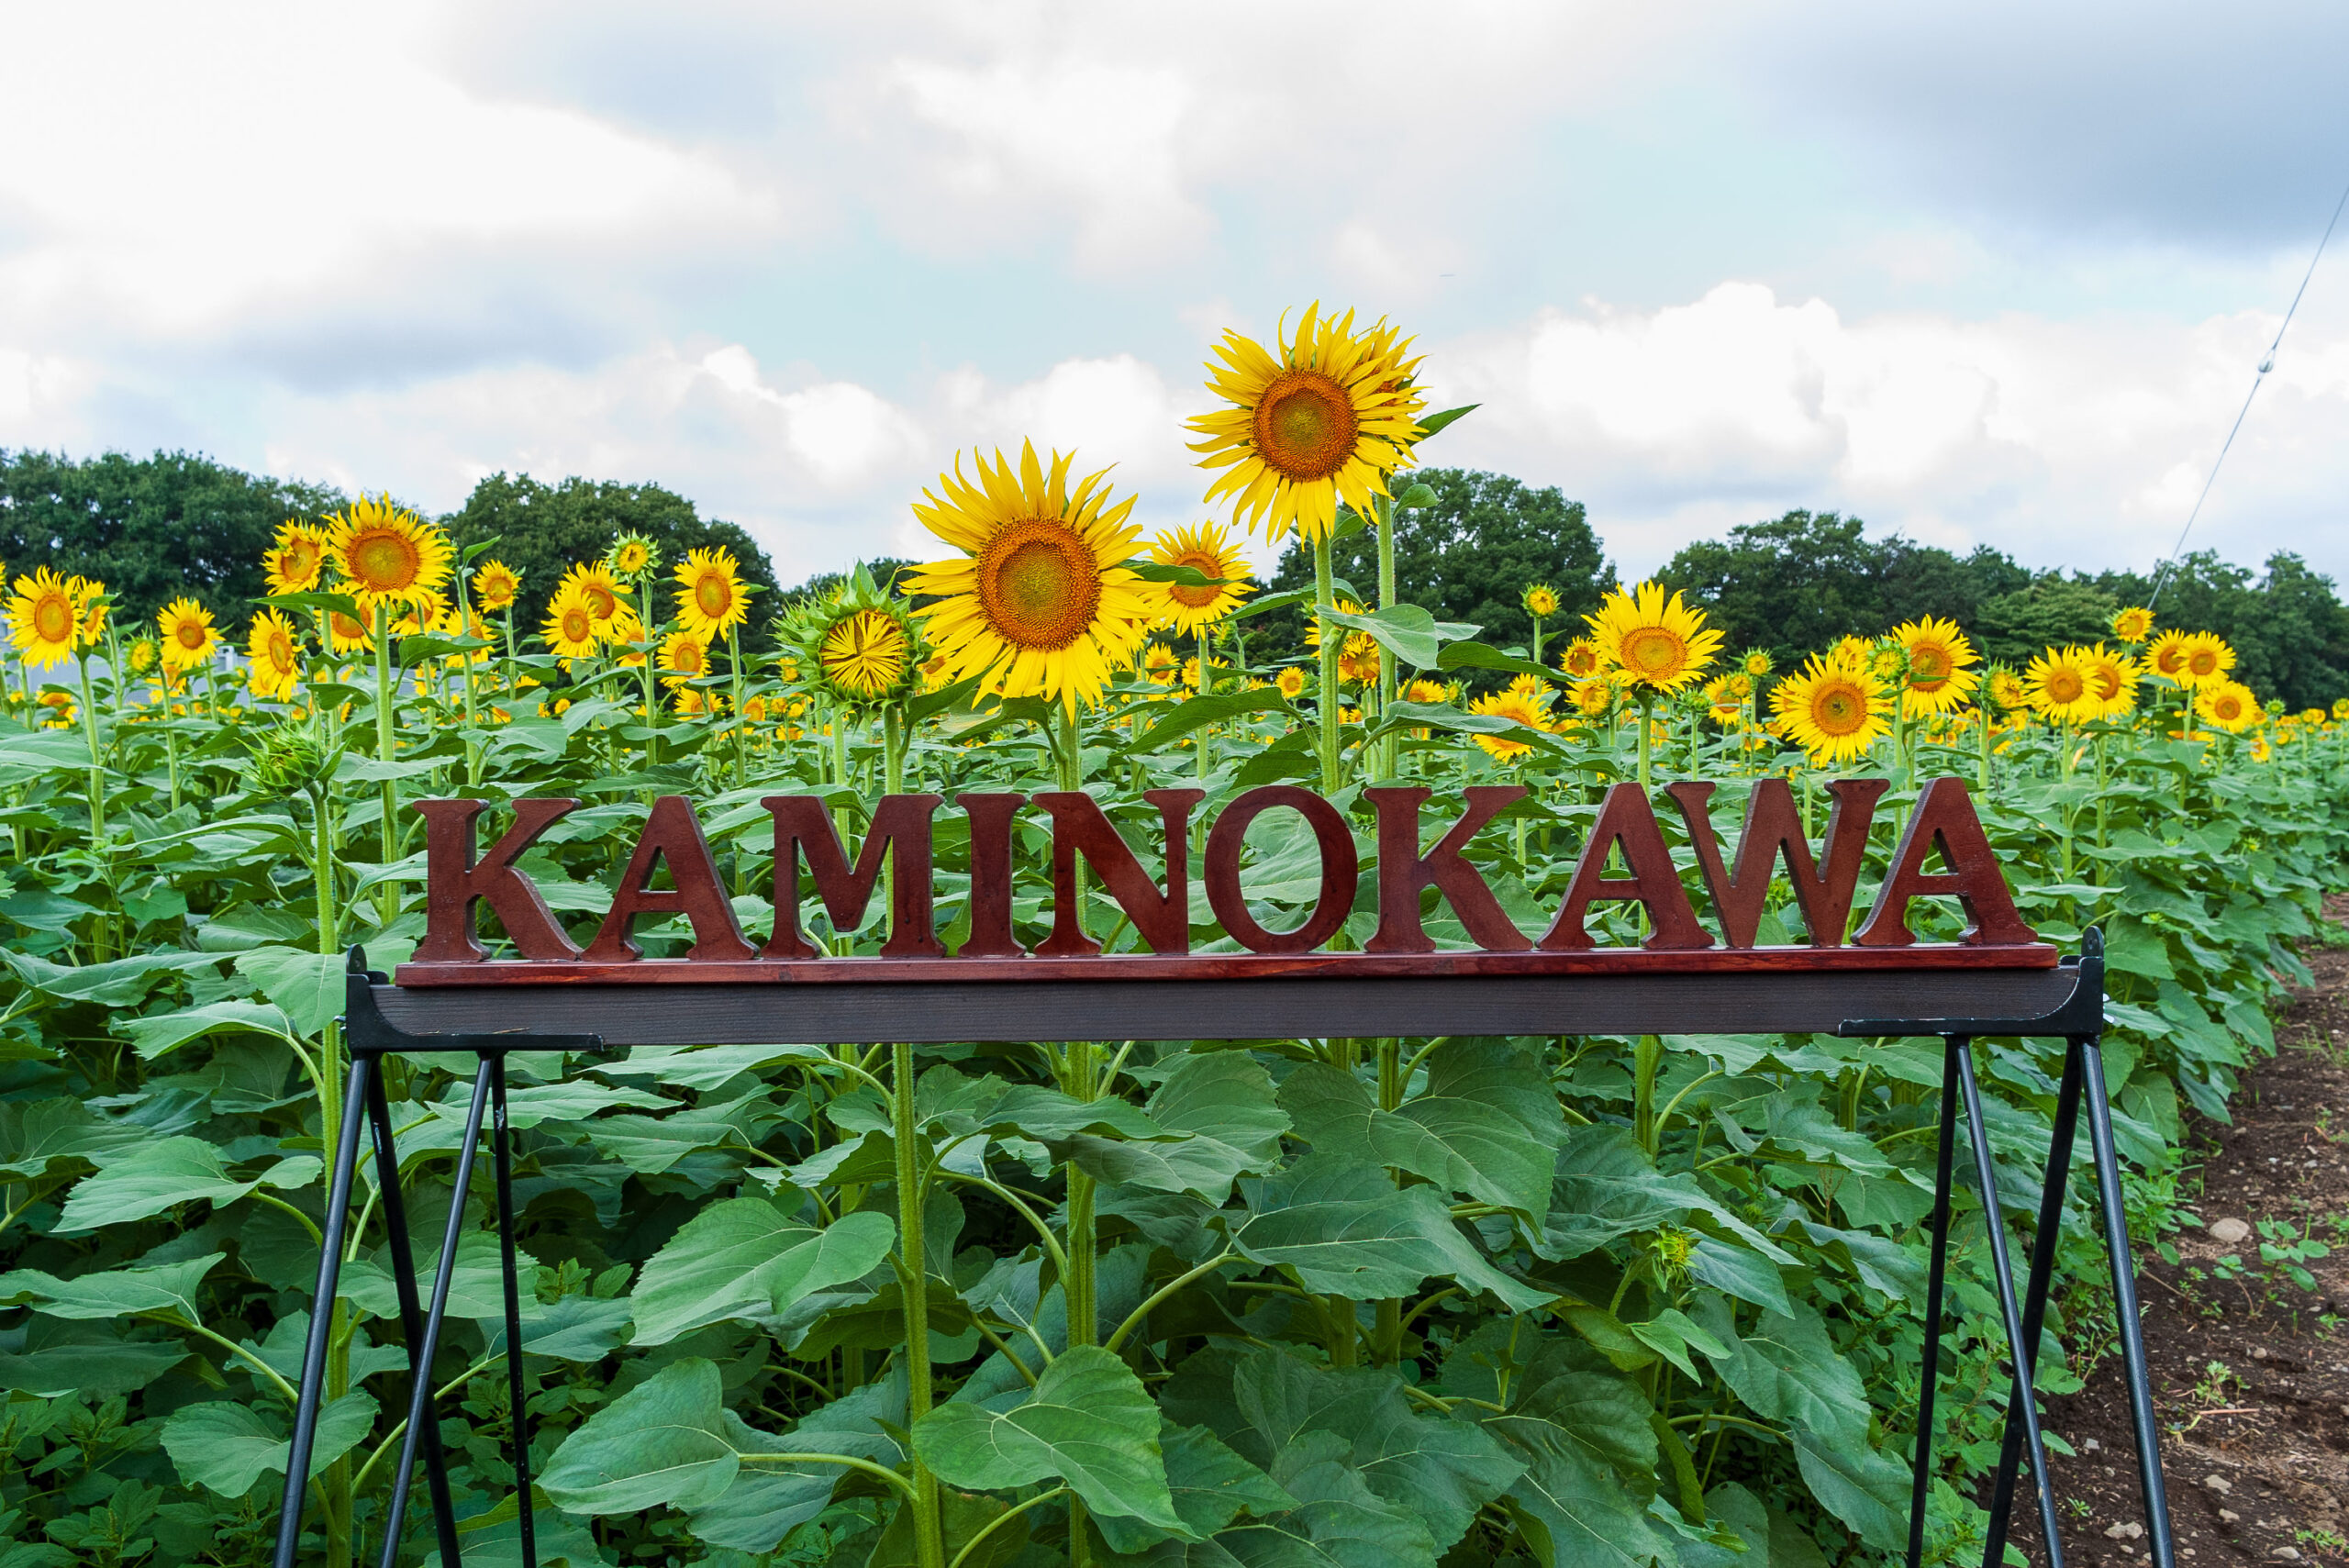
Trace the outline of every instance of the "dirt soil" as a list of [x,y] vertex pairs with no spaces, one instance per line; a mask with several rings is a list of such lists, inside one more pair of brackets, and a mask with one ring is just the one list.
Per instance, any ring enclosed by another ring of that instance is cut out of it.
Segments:
[[[2278,1024],[2279,1052],[2250,1068],[2232,1104],[2232,1127],[2189,1118],[2189,1138],[2199,1163],[2182,1202],[2206,1224],[2177,1234],[2178,1264],[2141,1256],[2140,1293],[2178,1562],[2204,1568],[2251,1562],[2349,1563],[2349,947],[2307,951],[2317,984],[2297,995]],[[2081,1393],[2052,1401],[2050,1425],[2079,1451],[2051,1460],[2069,1564],[2146,1564],[2150,1560],[2118,1353],[2108,1355]],[[2289,1277],[2290,1261],[2262,1261],[2263,1220],[2331,1245],[2329,1257],[2299,1260],[2315,1288]],[[2015,1536],[2035,1563],[2044,1563],[2028,1479],[2016,1497]],[[2349,900],[2328,906],[2333,920],[2349,923]]]

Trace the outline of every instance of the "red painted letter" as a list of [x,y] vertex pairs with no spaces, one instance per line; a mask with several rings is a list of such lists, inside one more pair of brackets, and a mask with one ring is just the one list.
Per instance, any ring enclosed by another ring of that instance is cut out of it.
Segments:
[[475,962],[488,956],[474,934],[474,905],[486,900],[522,958],[538,961],[575,960],[580,951],[557,922],[534,884],[513,863],[551,825],[579,806],[576,799],[525,798],[514,802],[515,822],[476,864],[475,822],[489,803],[475,799],[424,800],[414,805],[427,823],[427,932],[413,956],[419,962]]
[[958,794],[957,801],[968,817],[970,835],[969,934],[958,950],[957,957],[1024,957],[1014,930],[1012,902],[1012,837],[1014,817],[1027,800],[1021,794]]
[[1522,785],[1472,785],[1464,790],[1468,808],[1459,819],[1424,855],[1419,851],[1419,813],[1432,791],[1421,786],[1376,786],[1363,790],[1377,810],[1379,925],[1364,949],[1374,952],[1427,952],[1436,948],[1421,925],[1419,894],[1430,885],[1438,886],[1477,946],[1489,951],[1523,951],[1534,945],[1510,921],[1478,873],[1460,853],[1476,831],[1528,792]]
[[1890,783],[1882,779],[1840,779],[1826,784],[1834,800],[1827,825],[1825,865],[1815,865],[1790,786],[1782,777],[1758,779],[1750,796],[1733,874],[1726,870],[1706,806],[1715,786],[1708,783],[1676,783],[1665,787],[1682,814],[1729,948],[1753,948],[1775,867],[1782,855],[1811,946],[1842,946],[1876,804]]
[[[1252,953],[1302,954],[1317,948],[1341,929],[1354,902],[1359,878],[1359,856],[1346,822],[1330,802],[1297,785],[1276,784],[1255,787],[1241,795],[1218,817],[1206,844],[1205,883],[1209,906],[1228,932]],[[1272,932],[1254,918],[1241,887],[1240,861],[1248,828],[1263,811],[1285,806],[1297,811],[1314,833],[1320,862],[1320,886],[1315,907],[1301,927],[1288,932]]]
[[[658,796],[622,876],[612,906],[595,941],[584,955],[589,962],[629,962],[643,956],[633,938],[633,924],[640,916],[684,914],[691,924],[696,941],[685,955],[688,960],[720,961],[751,959],[754,952],[740,931],[700,826],[685,796]],[[645,886],[657,862],[666,862],[675,887],[673,891],[651,891]]]
[[[1620,783],[1609,788],[1575,869],[1557,917],[1539,945],[1546,951],[1591,949],[1595,944],[1583,927],[1590,903],[1601,900],[1635,900],[1645,906],[1654,930],[1642,946],[1651,951],[1687,951],[1710,947],[1712,939],[1697,921],[1647,797],[1636,784]],[[1611,851],[1620,843],[1631,877],[1610,879],[1603,874]]]
[[[1869,917],[1852,940],[1860,946],[1908,946],[1917,940],[1905,920],[1909,903],[1917,896],[1953,895],[1959,899],[1969,924],[1960,941],[1971,946],[2031,943],[2038,934],[2021,920],[1962,781],[1947,775],[1927,783],[1895,849],[1891,865]],[[1944,873],[1926,874],[1920,867],[1937,846],[1948,869]]]
[[1052,816],[1052,855],[1055,917],[1052,931],[1035,951],[1043,956],[1085,956],[1101,952],[1100,945],[1084,933],[1077,893],[1076,860],[1081,852],[1153,953],[1188,952],[1187,822],[1190,810],[1206,793],[1195,788],[1147,790],[1142,799],[1158,807],[1163,818],[1167,884],[1162,894],[1094,798],[1082,792],[1043,792],[1032,799]]
[[884,850],[891,852],[890,930],[880,953],[885,957],[934,957],[944,953],[934,929],[932,878],[932,818],[943,797],[930,793],[885,795],[874,810],[853,869],[830,818],[818,796],[765,796],[761,802],[774,817],[774,884],[775,913],[774,934],[760,957],[798,959],[820,956],[801,932],[799,921],[799,871],[802,848],[817,890],[837,932],[851,931],[862,923],[881,870]]

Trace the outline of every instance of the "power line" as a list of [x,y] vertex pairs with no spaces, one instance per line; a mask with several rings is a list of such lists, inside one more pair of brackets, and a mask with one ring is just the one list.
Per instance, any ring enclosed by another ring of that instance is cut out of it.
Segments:
[[2157,606],[2159,594],[2213,485],[2226,456],[2266,374],[2272,370],[2284,333],[2288,330],[2310,281],[2344,208],[2349,206],[2349,186],[2345,186],[2269,349],[2257,366],[2251,386],[2208,477],[2171,551],[2162,563],[2148,598],[2148,609]]

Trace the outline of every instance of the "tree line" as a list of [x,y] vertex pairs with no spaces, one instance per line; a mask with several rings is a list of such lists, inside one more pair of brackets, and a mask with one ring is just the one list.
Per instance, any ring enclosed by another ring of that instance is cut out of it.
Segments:
[[[2137,572],[2034,572],[1987,545],[1962,555],[1896,536],[1870,537],[1858,517],[1797,509],[1683,548],[1654,575],[1704,606],[1732,649],[1764,648],[1784,662],[1848,633],[1870,636],[1926,614],[1957,619],[1987,658],[2019,665],[2048,645],[2102,639],[2117,606],[2148,602],[2153,584]],[[193,588],[226,624],[241,623],[266,589],[259,560],[286,517],[314,517],[348,499],[333,487],[255,475],[186,451],[74,459],[38,450],[0,449],[0,561],[13,574],[44,564],[106,581],[123,623],[149,620],[170,596]],[[1578,501],[1500,473],[1432,467],[1410,477],[1434,493],[1397,539],[1397,575],[1439,618],[1477,624],[1495,644],[1531,646],[1532,625],[1520,598],[1526,584],[1546,582],[1561,597],[1547,642],[1573,635],[1616,576]],[[740,526],[701,516],[692,501],[662,486],[568,478],[555,484],[501,473],[482,479],[462,506],[440,519],[461,547],[496,539],[495,552],[524,577],[517,625],[535,625],[560,572],[627,531],[643,533],[671,560],[694,548],[729,548],[768,606],[785,600],[774,562]],[[2217,630],[2237,649],[2239,679],[2295,708],[2326,704],[2349,686],[2349,614],[2332,581],[2290,551],[2276,551],[2255,571],[2203,550],[2185,557],[2171,573],[2157,606],[2163,623]],[[1304,617],[1292,608],[1245,621],[1252,661],[1302,655]],[[1365,531],[1337,541],[1336,574],[1375,602],[1375,541]],[[1294,542],[1278,562],[1269,591],[1310,585],[1310,556]],[[838,573],[802,577],[791,594],[821,590]]]

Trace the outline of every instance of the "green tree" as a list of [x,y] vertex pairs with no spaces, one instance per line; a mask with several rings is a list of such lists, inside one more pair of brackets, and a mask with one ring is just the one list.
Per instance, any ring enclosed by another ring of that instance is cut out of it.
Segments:
[[555,485],[500,472],[480,481],[462,506],[440,520],[460,548],[493,538],[498,541],[490,553],[518,572],[523,586],[515,611],[517,628],[536,630],[554,586],[573,563],[600,557],[619,533],[637,532],[652,540],[661,560],[663,593],[670,585],[669,570],[691,550],[722,546],[734,552],[744,582],[754,588],[751,618],[743,629],[744,645],[763,648],[770,640],[767,626],[781,604],[771,562],[747,532],[735,524],[700,517],[693,502],[656,484],[630,484],[571,477]]
[[[1552,647],[1580,629],[1580,616],[1597,606],[1614,576],[1579,502],[1568,501],[1557,487],[1532,488],[1508,475],[1464,469],[1430,468],[1395,476],[1397,492],[1423,484],[1436,494],[1435,504],[1404,513],[1396,543],[1397,579],[1404,598],[1429,609],[1440,619],[1476,624],[1484,639],[1499,646],[1530,646],[1532,625],[1520,596],[1528,585],[1546,582],[1561,595],[1561,613],[1546,624]],[[1364,604],[1375,603],[1377,582],[1375,535],[1366,529],[1337,542],[1333,552],[1336,575],[1354,584]],[[1263,662],[1253,644],[1256,626],[1267,628],[1266,655],[1291,656],[1303,646],[1304,617],[1300,612],[1275,612],[1249,624],[1252,661]],[[1312,586],[1311,554],[1302,540],[1291,539],[1271,586],[1276,592]]]
[[2027,586],[1987,600],[1968,630],[1986,657],[2020,670],[2048,648],[2110,640],[2110,621],[2119,605],[2112,595],[2088,579],[2051,572],[2032,578]]
[[343,495],[330,487],[256,476],[187,451],[159,452],[143,459],[115,451],[80,461],[44,451],[0,450],[0,560],[13,575],[48,564],[62,575],[78,574],[105,582],[111,594],[117,625],[151,627],[155,612],[174,596],[188,593],[213,612],[225,636],[236,637],[267,586],[260,559],[288,517],[313,518],[343,504]]

